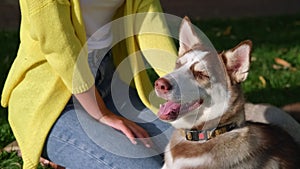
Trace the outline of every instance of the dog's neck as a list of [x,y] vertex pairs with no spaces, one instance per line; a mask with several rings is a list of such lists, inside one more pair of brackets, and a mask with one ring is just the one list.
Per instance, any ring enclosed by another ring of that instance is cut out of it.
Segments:
[[[193,141],[206,141],[214,138],[220,135],[233,130],[241,127],[244,126],[245,122],[244,104],[243,104],[231,109],[227,111],[229,112],[224,113],[224,117],[208,121],[202,124],[196,126],[190,129],[184,129],[184,133],[186,138],[186,140]],[[230,116],[225,116],[228,115]]]
[[238,127],[236,123],[231,123],[229,124],[215,128],[204,130],[199,130],[195,129],[185,130],[185,136],[186,140],[191,141],[206,141],[216,137],[220,135],[233,130]]
[[240,105],[233,107],[230,108],[232,109],[228,109],[225,113],[223,113],[222,117],[218,117],[218,118],[203,122],[191,128],[192,129],[202,130],[207,129],[215,128],[219,127],[233,123],[236,123],[238,127],[241,126],[243,126],[245,122],[245,115],[244,108],[244,104],[240,104]]

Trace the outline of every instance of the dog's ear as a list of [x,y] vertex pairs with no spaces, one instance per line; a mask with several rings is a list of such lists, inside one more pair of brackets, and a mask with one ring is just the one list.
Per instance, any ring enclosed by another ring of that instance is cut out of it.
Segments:
[[225,52],[221,55],[224,62],[226,66],[227,70],[227,71],[231,77],[236,83],[240,83],[244,81],[247,78],[250,65],[250,57],[252,45],[252,42],[249,40],[245,40],[247,41],[244,41],[239,44],[234,48]]
[[192,25],[190,20],[188,17],[184,17],[181,24],[179,34],[179,50],[178,55],[181,56],[185,53],[190,50],[194,47],[198,45],[201,45],[201,42],[197,35],[192,27]]

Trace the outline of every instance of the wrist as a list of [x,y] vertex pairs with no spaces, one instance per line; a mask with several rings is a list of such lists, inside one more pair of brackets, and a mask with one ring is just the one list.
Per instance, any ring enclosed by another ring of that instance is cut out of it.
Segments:
[[97,121],[103,123],[105,118],[108,116],[110,115],[108,114],[112,113],[107,109],[105,107],[105,110],[100,110],[101,114],[100,112],[99,118],[96,119]]

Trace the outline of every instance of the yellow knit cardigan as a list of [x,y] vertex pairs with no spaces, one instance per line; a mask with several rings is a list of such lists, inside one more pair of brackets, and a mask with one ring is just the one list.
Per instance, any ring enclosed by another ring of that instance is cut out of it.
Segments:
[[[9,113],[9,122],[21,149],[24,164],[23,165],[24,169],[36,168],[38,163],[46,136],[54,123],[61,113],[72,94],[84,92],[94,84],[94,78],[88,66],[86,50],[84,46],[86,42],[85,31],[80,9],[79,0],[20,0],[20,5],[22,17],[20,32],[20,43],[18,53],[9,73],[2,93],[1,106],[8,107]],[[143,54],[145,58],[160,76],[174,68],[175,61],[176,57],[175,50],[172,40],[165,36],[159,35],[144,34],[131,36],[116,45],[113,51],[116,64],[120,63],[126,56],[130,55],[134,56],[129,58],[131,74],[134,73],[134,83],[143,102],[154,111],[156,111],[149,100],[149,95],[152,91],[153,87],[146,72],[144,70],[144,61],[141,56],[137,51],[141,50],[156,49],[169,53],[172,57],[164,57],[158,52],[156,57],[151,54]],[[126,2],[117,12],[118,17],[124,16],[141,12],[160,12],[161,8],[158,0],[126,0]],[[143,27],[140,27],[141,32],[143,28],[167,31],[162,18],[158,16],[154,17],[144,17]],[[135,30],[130,24],[134,24],[135,20],[130,20],[129,24],[124,24],[119,31],[126,30]],[[122,76],[124,80],[128,74],[121,71]]]

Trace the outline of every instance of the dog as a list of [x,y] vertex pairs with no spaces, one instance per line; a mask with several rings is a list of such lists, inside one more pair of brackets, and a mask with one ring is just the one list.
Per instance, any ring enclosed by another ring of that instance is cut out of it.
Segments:
[[165,152],[165,162],[162,168],[167,169],[258,169],[291,169],[300,168],[300,153],[299,148],[290,135],[278,127],[269,125],[246,121],[244,109],[245,101],[240,84],[247,79],[250,63],[250,56],[252,48],[252,42],[248,40],[242,42],[235,47],[219,54],[210,46],[203,42],[202,38],[198,37],[189,19],[186,16],[181,23],[179,34],[179,46],[178,57],[174,71],[160,78],[155,81],[155,91],[158,96],[168,101],[159,107],[158,117],[162,120],[171,123],[175,129]]

